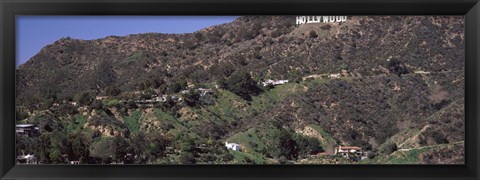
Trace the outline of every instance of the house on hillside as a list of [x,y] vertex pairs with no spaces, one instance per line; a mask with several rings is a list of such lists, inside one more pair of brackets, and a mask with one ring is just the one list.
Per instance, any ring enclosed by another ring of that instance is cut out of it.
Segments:
[[415,74],[426,74],[427,75],[432,73],[426,71],[422,71],[418,70],[419,71],[414,71]]
[[124,156],[124,160],[123,163],[126,164],[133,164],[135,160],[135,155],[134,157],[132,153],[128,153]]
[[183,102],[183,98],[181,96],[177,95],[174,95],[172,96],[171,97],[174,102]]
[[341,73],[335,73],[337,74],[331,74],[327,76],[330,78],[340,78],[341,77]]
[[202,88],[198,88],[198,89],[200,92],[200,96],[204,96],[208,94],[212,94],[215,92],[213,90],[209,88],[210,89]]
[[17,156],[17,163],[20,164],[38,164],[37,159],[33,154],[28,154],[26,155],[25,154]]
[[339,155],[345,158],[359,157],[363,155],[363,153],[362,148],[361,148],[357,146],[338,146],[335,150],[334,154],[337,155]]
[[109,96],[96,96],[95,100],[96,99],[97,100],[101,100],[109,98]]
[[165,102],[168,96],[169,95],[163,95],[161,96],[156,96],[153,100],[157,102]]
[[240,145],[235,143],[231,143],[225,142],[225,147],[226,145],[227,149],[230,149],[235,151],[239,151],[241,150],[241,146]]
[[24,135],[30,137],[39,135],[40,131],[40,129],[34,125],[32,124],[17,124],[16,127],[16,134],[20,135]]
[[267,86],[271,85],[273,86],[280,85],[288,83],[289,80],[273,80],[269,79],[263,82],[262,83],[263,86]]

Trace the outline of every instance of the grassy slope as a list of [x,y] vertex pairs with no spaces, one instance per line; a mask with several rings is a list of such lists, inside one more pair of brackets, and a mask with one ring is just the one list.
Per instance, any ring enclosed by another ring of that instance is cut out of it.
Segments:
[[143,120],[141,112],[139,110],[135,110],[128,116],[124,116],[123,119],[125,123],[126,127],[127,126],[131,133],[136,134],[140,130],[140,126]]
[[308,125],[319,133],[321,137],[319,138],[321,139],[320,143],[321,147],[322,147],[326,150],[327,148],[332,149],[337,145],[336,140],[328,133],[318,125],[314,124],[310,125]]
[[361,161],[360,162],[360,163],[365,164],[419,164],[423,162],[422,160],[422,156],[428,153],[433,151],[442,149],[451,148],[455,145],[464,145],[463,142],[454,142],[456,143],[446,144],[441,144],[430,146],[416,148],[412,148],[408,151],[396,151],[389,155],[384,155],[376,157],[377,158]]

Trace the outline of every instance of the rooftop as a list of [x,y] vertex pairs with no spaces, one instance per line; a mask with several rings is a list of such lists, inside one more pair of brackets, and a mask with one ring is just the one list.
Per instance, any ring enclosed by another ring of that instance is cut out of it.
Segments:
[[352,149],[356,150],[360,150],[363,149],[357,146],[340,146],[337,148],[344,150],[348,150]]
[[35,125],[31,124],[17,124],[16,127],[19,128],[33,127]]

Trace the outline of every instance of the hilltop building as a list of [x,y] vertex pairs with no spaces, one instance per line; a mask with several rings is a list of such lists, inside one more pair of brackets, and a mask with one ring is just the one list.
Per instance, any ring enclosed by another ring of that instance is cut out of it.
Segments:
[[32,154],[26,154],[28,155],[22,154],[24,155],[17,156],[17,163],[20,164],[38,164],[36,157]]
[[21,135],[29,136],[30,137],[34,136],[39,135],[40,131],[40,129],[34,125],[32,124],[17,124],[16,127],[16,134]]
[[200,96],[204,96],[208,94],[212,94],[215,92],[213,90],[209,88],[210,89],[202,88],[198,88],[198,89],[200,92]]
[[262,83],[263,86],[267,86],[272,85],[272,86],[285,84],[289,82],[289,80],[273,80],[269,79],[263,82]]
[[231,143],[225,142],[225,147],[226,145],[227,149],[230,149],[235,151],[239,151],[241,150],[241,146],[240,145],[235,143]]
[[341,155],[341,156],[346,158],[357,157],[362,156],[363,154],[362,148],[361,148],[357,146],[340,146],[336,148],[335,149],[335,155]]
[[101,100],[109,98],[109,96],[96,96],[95,100],[96,99],[97,100]]

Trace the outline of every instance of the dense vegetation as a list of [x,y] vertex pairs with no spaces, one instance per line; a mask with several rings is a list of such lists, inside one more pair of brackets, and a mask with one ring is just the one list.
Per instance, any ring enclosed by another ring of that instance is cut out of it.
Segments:
[[[73,160],[83,163],[110,163],[114,162],[158,164],[239,163],[355,163],[338,157],[322,158],[318,153],[332,153],[337,145],[359,146],[365,150],[369,159],[361,163],[463,163],[464,115],[464,42],[462,17],[353,17],[341,24],[308,24],[295,26],[294,17],[259,17],[249,16],[239,18],[233,22],[186,34],[140,34],[121,37],[112,36],[101,39],[88,41],[64,38],[48,46],[17,70],[17,123],[32,123],[40,128],[42,135],[33,137],[17,136],[17,154],[33,153],[44,163],[66,163]],[[226,141],[241,144],[241,152],[229,150],[224,146]],[[270,79],[290,81],[286,84],[263,86],[262,82]],[[166,98],[161,101],[150,101],[156,98]],[[104,99],[96,99],[100,96],[109,96]],[[207,94],[202,89],[212,90]]]

